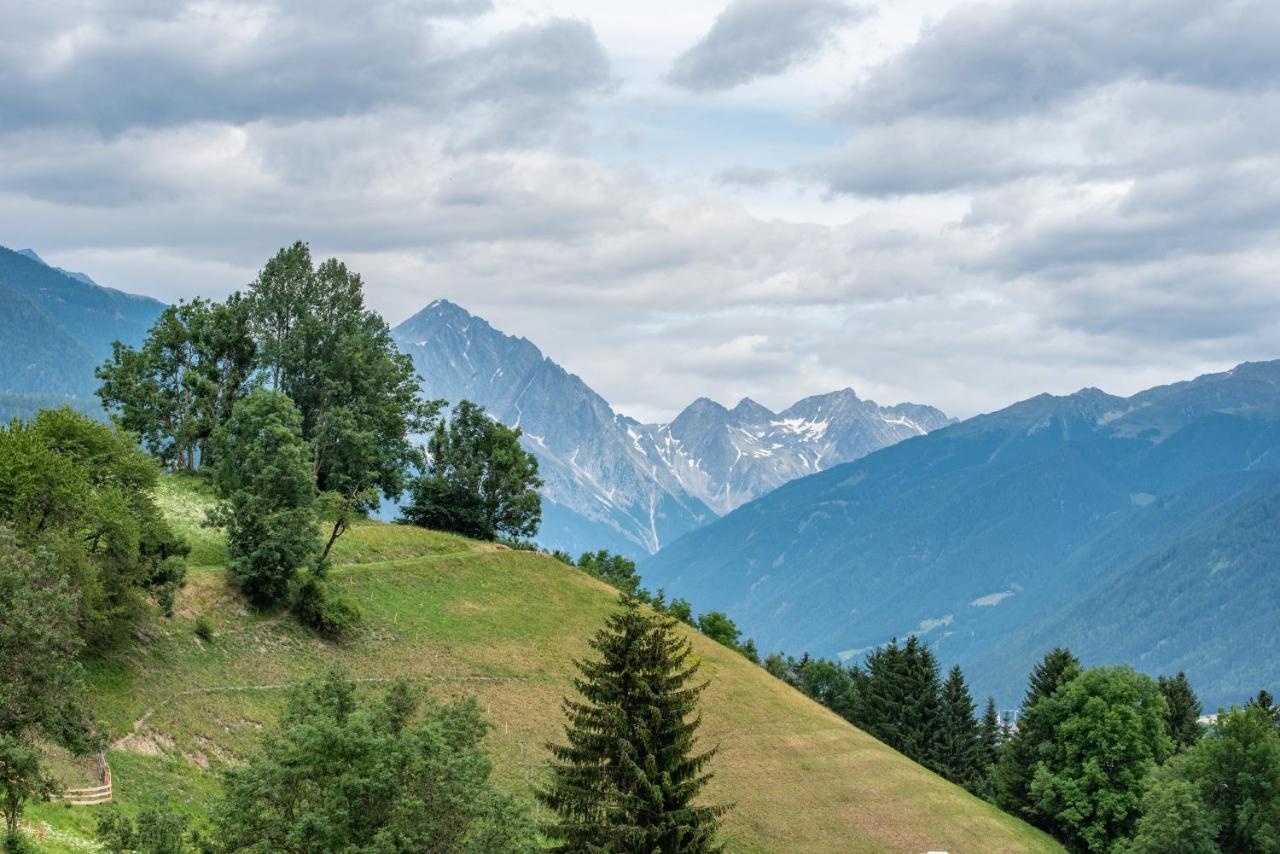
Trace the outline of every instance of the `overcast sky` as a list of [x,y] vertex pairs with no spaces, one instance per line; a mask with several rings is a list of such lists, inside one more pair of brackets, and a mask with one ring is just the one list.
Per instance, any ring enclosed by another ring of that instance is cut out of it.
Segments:
[[788,0],[427,0],[189,3],[149,0],[0,1],[7,34],[0,62],[0,241],[120,288],[166,299],[223,295],[246,284],[277,247],[303,238],[319,256],[338,255],[365,276],[370,303],[395,324],[437,297],[450,298],[509,333],[526,336],[630,416],[665,420],[699,395],[731,404],[744,395],[779,409],[799,397],[847,386],[883,403],[917,400],[965,417],[1044,391],[1064,393],[1092,384],[1120,394],[1253,359],[1280,358],[1280,10],[1275,0],[1014,0],[1007,2]]

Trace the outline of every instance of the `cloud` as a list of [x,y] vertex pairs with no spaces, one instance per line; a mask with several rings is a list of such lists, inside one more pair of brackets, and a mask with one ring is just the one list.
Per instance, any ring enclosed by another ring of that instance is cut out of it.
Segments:
[[860,128],[840,151],[806,167],[803,172],[822,181],[830,193],[881,196],[940,193],[961,189],[998,185],[1046,170],[1046,164],[1038,163],[1034,147],[1017,144],[1025,136],[1008,127],[994,127],[940,119],[906,120]]
[[[884,403],[916,399],[964,416],[1038,393],[1098,385],[1120,393],[1253,359],[1274,358],[1280,334],[1280,87],[1255,43],[1269,34],[1266,8],[1231,2],[1212,13],[1177,2],[1068,14],[1040,0],[961,6],[918,33],[898,19],[911,4],[888,6],[864,26],[841,30],[841,59],[807,65],[804,92],[786,83],[694,99],[702,112],[694,122],[686,93],[653,83],[670,58],[706,27],[696,9],[665,0],[661,39],[627,35],[656,15],[580,0],[551,0],[552,18],[480,3],[168,4],[116,2],[21,5],[10,23],[24,34],[0,59],[0,243],[34,247],[53,263],[88,272],[103,283],[170,299],[242,288],[276,248],[301,238],[363,273],[371,302],[394,323],[437,297],[451,298],[509,332],[528,337],[629,415],[660,420],[703,395],[730,402],[747,395],[778,410],[802,396],[847,386]],[[1229,40],[1243,59],[1235,69],[1208,52]],[[762,67],[747,50],[732,67],[751,77]],[[771,39],[786,27],[771,17],[755,29]],[[1140,29],[1129,52],[1112,28]],[[853,92],[830,112],[820,103]]]
[[713,177],[717,183],[724,185],[747,187],[760,187],[775,183],[784,176],[779,170],[765,167],[735,166],[722,170]]
[[1117,80],[1142,79],[1216,90],[1264,89],[1280,82],[1280,6],[1268,0],[1238,0],[1210,5],[1196,0],[1133,0],[1121,4],[1104,0],[1016,0],[1007,4],[969,3],[956,6],[936,24],[925,29],[916,43],[877,67],[854,90],[843,111],[852,119],[885,121],[927,115],[997,118],[1045,111],[1083,93]]
[[77,125],[107,133],[201,122],[281,121],[364,114],[389,107],[433,112],[441,122],[488,111],[499,115],[489,123],[508,135],[528,135],[520,127],[543,128],[560,117],[566,104],[609,83],[609,63],[591,27],[581,21],[555,18],[518,27],[477,45],[463,46],[446,37],[440,19],[481,14],[489,8],[488,2],[402,2],[387,3],[141,4],[121,8],[106,3],[78,16],[59,17],[60,6],[48,3],[46,15],[29,11],[29,35],[0,56],[0,109],[7,129]]
[[776,75],[816,55],[831,42],[834,31],[870,16],[870,9],[852,6],[841,0],[731,0],[705,35],[675,60],[666,76],[668,83],[695,91],[710,91],[732,88],[760,77]]

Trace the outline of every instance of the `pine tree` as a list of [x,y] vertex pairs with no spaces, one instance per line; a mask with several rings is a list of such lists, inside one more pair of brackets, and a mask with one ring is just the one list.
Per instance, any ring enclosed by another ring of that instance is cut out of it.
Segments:
[[551,784],[537,796],[557,817],[545,830],[560,851],[659,852],[713,852],[721,850],[716,841],[718,818],[728,807],[692,803],[712,776],[705,768],[716,751],[695,752],[695,736],[701,720],[696,710],[706,684],[693,682],[699,666],[690,661],[691,643],[675,633],[676,619],[642,611],[638,599],[625,595],[621,605],[589,644],[600,658],[576,663],[582,675],[574,683],[583,700],[565,699],[567,745],[549,745],[553,755]]
[[1167,732],[1173,742],[1175,750],[1180,751],[1193,745],[1199,740],[1203,729],[1199,721],[1202,711],[1202,707],[1184,672],[1179,672],[1174,678],[1160,676],[1158,685],[1166,703],[1165,723]]
[[959,665],[952,668],[941,691],[940,724],[935,743],[934,763],[940,773],[949,780],[970,789],[976,787],[982,777],[981,758],[981,741],[979,727],[974,715],[975,707]]

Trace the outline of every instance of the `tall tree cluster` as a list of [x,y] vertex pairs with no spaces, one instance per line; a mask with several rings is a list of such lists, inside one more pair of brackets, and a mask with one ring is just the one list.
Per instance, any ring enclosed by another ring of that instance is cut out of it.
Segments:
[[861,665],[850,665],[804,655],[799,660],[774,653],[765,659],[765,668],[903,754],[974,792],[984,792],[999,742],[999,725],[993,701],[988,703],[989,721],[979,722],[975,716],[976,707],[962,672],[954,666],[943,680],[936,656],[926,643],[911,635],[904,643],[896,640],[870,651]]
[[22,547],[10,529],[0,526],[0,810],[4,814],[7,843],[16,844],[19,820],[25,800],[43,798],[55,792],[57,787],[41,767],[40,739],[50,740],[79,751],[87,747],[90,736],[87,713],[83,705],[82,669],[78,657],[82,644],[77,625],[79,598],[69,578],[59,570],[56,559],[39,547]]
[[112,358],[96,371],[101,383],[97,394],[119,425],[141,437],[146,447],[165,464],[176,470],[193,470],[211,461],[210,441],[218,426],[230,416],[235,404],[251,383],[257,363],[257,344],[251,332],[251,302],[236,293],[222,304],[202,299],[165,308],[153,326],[144,344],[138,350],[116,342]]
[[[398,499],[422,456],[412,437],[430,428],[439,404],[420,401],[418,381],[409,358],[396,349],[385,321],[365,306],[361,278],[335,258],[316,266],[305,243],[286,247],[269,260],[247,292],[218,303],[200,299],[166,308],[139,349],[117,345],[111,360],[99,369],[101,399],[120,426],[142,437],[145,446],[171,469],[208,471],[224,502],[215,519],[228,529],[232,571],[253,603],[267,607],[285,601],[298,570],[312,568],[317,579],[334,544],[355,518],[375,509],[381,497]],[[321,519],[327,527],[319,548],[312,547]]]

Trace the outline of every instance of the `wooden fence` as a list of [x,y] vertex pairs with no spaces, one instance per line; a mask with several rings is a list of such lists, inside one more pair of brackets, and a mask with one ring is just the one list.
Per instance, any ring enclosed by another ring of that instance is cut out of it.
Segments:
[[87,806],[111,802],[112,798],[112,787],[111,772],[104,755],[100,752],[97,756],[97,764],[101,785],[94,787],[68,788],[61,798],[62,802],[74,806]]

